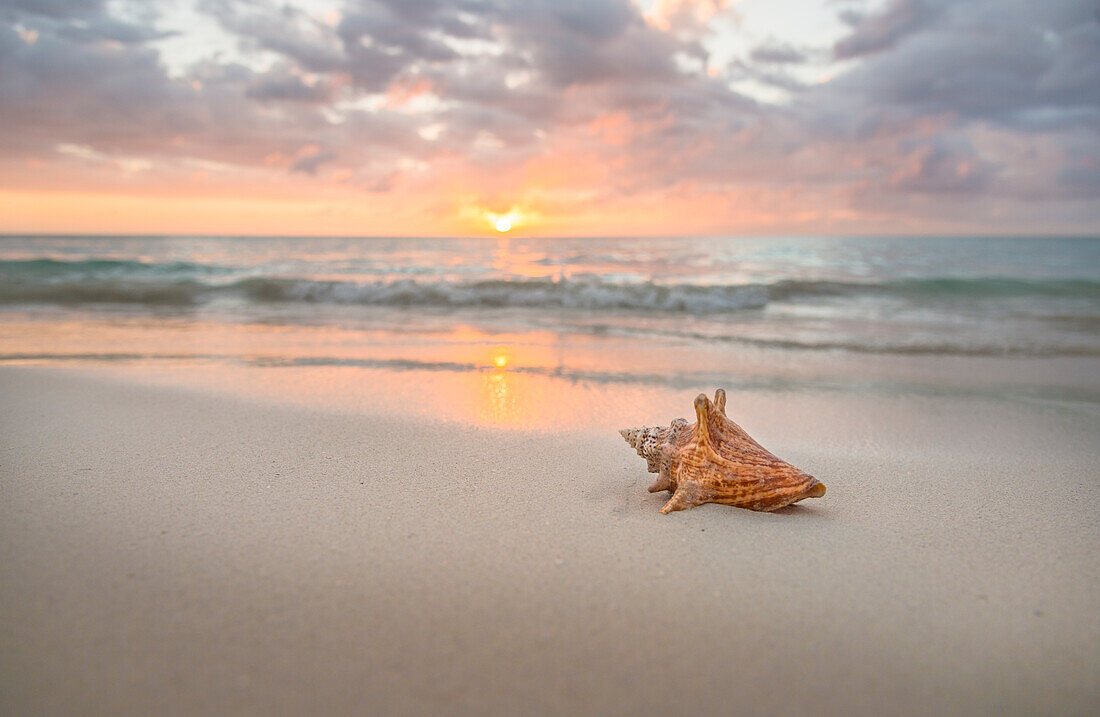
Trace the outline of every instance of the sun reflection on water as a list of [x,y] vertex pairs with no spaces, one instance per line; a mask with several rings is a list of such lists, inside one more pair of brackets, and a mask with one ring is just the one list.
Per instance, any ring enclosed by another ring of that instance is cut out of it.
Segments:
[[482,374],[479,395],[474,405],[478,419],[497,425],[515,425],[526,421],[521,399],[521,382],[523,377],[513,372],[509,372],[510,356],[506,350],[498,348],[493,351],[490,360],[490,370]]

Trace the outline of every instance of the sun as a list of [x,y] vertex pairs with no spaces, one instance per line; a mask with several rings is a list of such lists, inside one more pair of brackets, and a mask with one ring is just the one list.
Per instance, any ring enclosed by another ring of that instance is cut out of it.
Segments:
[[488,223],[488,225],[500,233],[506,233],[526,223],[529,217],[525,212],[521,211],[518,207],[513,205],[506,213],[498,213],[483,209],[479,210],[481,218]]

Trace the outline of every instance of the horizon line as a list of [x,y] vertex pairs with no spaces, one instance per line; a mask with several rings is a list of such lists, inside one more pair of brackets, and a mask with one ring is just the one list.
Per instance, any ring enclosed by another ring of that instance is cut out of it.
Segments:
[[667,234],[613,234],[567,235],[512,233],[457,235],[369,234],[259,234],[219,233],[73,232],[22,232],[0,231],[0,239],[21,238],[95,238],[174,239],[185,238],[208,239],[343,239],[388,240],[402,239],[417,240],[496,240],[505,239],[556,240],[566,239],[581,240],[629,239],[642,240],[764,239],[1007,239],[1100,239],[1100,230],[1093,233],[934,233],[915,234],[909,233],[858,233],[784,234],[716,233],[675,235]]

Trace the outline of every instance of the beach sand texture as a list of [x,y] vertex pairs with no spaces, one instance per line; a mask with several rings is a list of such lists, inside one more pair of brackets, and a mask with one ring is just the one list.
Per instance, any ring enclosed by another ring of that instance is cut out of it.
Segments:
[[731,413],[769,449],[828,483],[828,495],[770,515],[711,504],[668,516],[656,512],[668,497],[645,492],[652,476],[617,433],[504,431],[380,415],[264,405],[199,391],[147,386],[59,369],[6,367],[0,381],[0,713],[7,715],[192,714],[981,714],[1088,713],[1100,702],[1100,537],[1093,514],[1100,499],[1096,416],[1047,407],[922,397],[864,404],[856,397],[791,394],[782,407],[764,411],[763,399],[730,394]]

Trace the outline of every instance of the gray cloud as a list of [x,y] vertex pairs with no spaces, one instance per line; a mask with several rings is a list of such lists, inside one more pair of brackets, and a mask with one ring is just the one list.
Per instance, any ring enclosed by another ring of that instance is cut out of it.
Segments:
[[994,170],[976,154],[967,142],[953,142],[943,136],[934,139],[902,142],[904,153],[891,178],[891,185],[896,188],[926,193],[971,193],[979,191],[988,185]]
[[331,100],[334,94],[334,90],[330,82],[318,80],[310,85],[300,74],[295,74],[285,65],[278,65],[264,72],[253,75],[247,82],[246,97],[262,101],[277,101],[298,102],[310,104],[320,104]]
[[[1022,0],[973,0],[955,3],[940,19],[936,30],[917,31],[918,24],[907,24],[907,41],[892,51],[876,54],[836,82],[842,92],[862,98],[870,106],[900,111],[912,116],[947,114],[967,119],[992,121],[1022,129],[1046,129],[1100,119],[1100,30],[1095,3],[1069,0],[1040,7]],[[937,8],[922,10],[924,18],[941,11]],[[887,16],[906,3],[897,3],[885,11]],[[859,27],[850,39],[860,36]]]
[[635,8],[625,0],[590,3],[575,1],[559,3],[548,1],[516,4],[506,15],[508,40],[516,50],[530,52],[535,70],[549,83],[558,88],[605,83],[642,83],[667,82],[675,78],[677,73],[672,57],[677,50],[698,54],[698,48],[681,44],[646,25]]
[[849,9],[841,12],[841,19],[853,26],[853,32],[835,45],[834,51],[838,59],[846,59],[879,52],[891,48],[903,38],[925,27],[932,22],[944,8],[944,0],[892,0],[881,12],[868,14],[854,12]]
[[139,46],[106,47],[73,42],[44,26],[33,44],[25,43],[12,29],[0,26],[0,122],[7,130],[0,141],[9,147],[32,151],[63,142],[93,144],[107,150],[128,147],[155,147],[173,133],[195,129],[200,124],[199,114],[190,103],[190,88],[167,80],[155,51]]
[[0,0],[0,13],[23,13],[34,16],[41,16],[56,19],[62,19],[101,15],[105,6],[105,0]]
[[236,36],[250,49],[263,49],[285,56],[300,65],[303,69],[314,72],[327,72],[340,69],[344,61],[340,46],[330,29],[302,11],[291,6],[250,0],[198,0],[198,8],[214,17],[227,31]]
[[300,157],[293,162],[290,167],[290,172],[299,172],[310,175],[315,175],[319,167],[323,164],[336,159],[337,154],[330,150],[318,150],[317,152]]
[[787,44],[772,42],[755,47],[749,55],[753,63],[778,64],[796,64],[805,62],[807,58],[805,53]]

